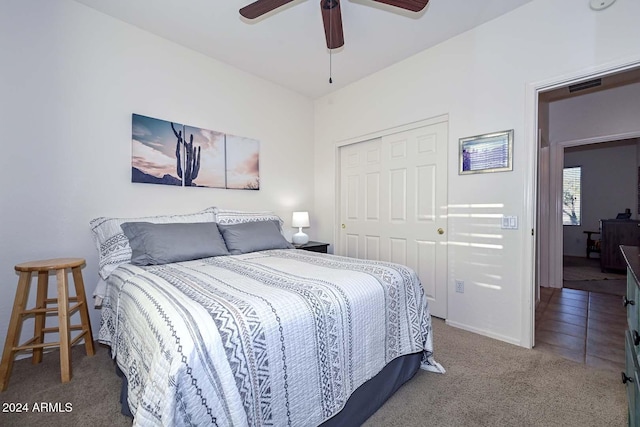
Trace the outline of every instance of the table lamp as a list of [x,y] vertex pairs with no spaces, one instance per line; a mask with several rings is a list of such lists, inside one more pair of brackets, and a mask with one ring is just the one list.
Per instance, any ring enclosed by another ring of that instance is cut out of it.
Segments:
[[292,227],[296,227],[300,230],[292,236],[292,242],[296,245],[300,245],[308,243],[309,239],[308,235],[303,232],[301,228],[310,226],[308,212],[293,212],[292,219]]

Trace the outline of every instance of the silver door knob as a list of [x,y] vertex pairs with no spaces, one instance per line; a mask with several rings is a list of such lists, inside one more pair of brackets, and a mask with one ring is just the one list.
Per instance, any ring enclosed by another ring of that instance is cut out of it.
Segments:
[[346,226],[343,222],[341,225],[342,230],[343,229],[347,228],[346,227]]

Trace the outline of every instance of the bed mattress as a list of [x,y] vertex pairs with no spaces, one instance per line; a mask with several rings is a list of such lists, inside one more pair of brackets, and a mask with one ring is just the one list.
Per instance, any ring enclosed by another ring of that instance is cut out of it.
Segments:
[[110,346],[118,367],[127,377],[127,402],[134,416],[134,425],[249,425],[302,426],[319,425],[339,413],[355,390],[400,356],[421,353],[421,369],[443,373],[442,367],[434,361],[431,321],[423,289],[414,271],[398,264],[361,260],[298,250],[270,250],[239,255],[217,257],[166,265],[142,267],[124,264],[110,275],[104,296],[99,341]]

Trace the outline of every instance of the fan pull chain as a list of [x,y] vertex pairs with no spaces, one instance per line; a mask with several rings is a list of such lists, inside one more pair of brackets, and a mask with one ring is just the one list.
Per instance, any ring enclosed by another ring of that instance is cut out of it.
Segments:
[[[329,22],[330,32],[329,30],[330,46],[334,46],[333,45],[333,35],[332,24],[333,20],[332,18],[333,14],[329,14]],[[329,78],[329,83],[332,84],[332,50],[334,50],[330,47],[329,49],[330,57]]]
[[332,49],[330,49],[330,59],[329,76],[329,82],[330,84],[334,83],[332,81]]

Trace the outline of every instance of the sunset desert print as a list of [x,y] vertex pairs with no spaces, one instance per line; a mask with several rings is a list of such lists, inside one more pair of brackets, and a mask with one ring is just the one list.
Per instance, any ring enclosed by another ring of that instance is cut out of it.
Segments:
[[[171,122],[133,114],[132,121],[132,182],[160,184],[182,186],[182,181],[177,174],[176,161],[176,139],[171,127]],[[182,128],[182,125],[174,124],[174,126]]]
[[259,140],[232,135],[216,131],[194,127],[140,115],[132,114],[132,182],[183,186],[259,190]]
[[227,165],[226,169],[227,183],[227,188],[234,189],[244,189],[259,190],[259,141],[252,139],[230,135],[226,135],[226,153]]
[[[193,186],[200,186],[214,188],[225,188],[225,134],[220,132],[188,126],[184,126],[184,131],[187,141],[187,147],[193,136],[193,142],[194,150],[199,147],[200,161],[200,167],[197,176],[193,181]],[[189,155],[184,157],[189,160]]]

